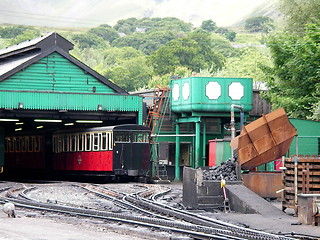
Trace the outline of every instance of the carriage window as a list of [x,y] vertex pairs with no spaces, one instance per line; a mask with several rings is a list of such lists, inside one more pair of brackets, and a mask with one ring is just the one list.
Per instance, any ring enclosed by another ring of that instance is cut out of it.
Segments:
[[21,140],[21,150],[22,152],[26,152],[27,150],[27,141],[25,141],[29,138],[25,137],[22,137]]
[[6,140],[6,144],[5,149],[7,152],[13,152],[14,151],[13,138],[7,138]]
[[61,140],[59,136],[57,136],[53,139],[55,139],[55,152],[57,152],[57,153],[61,151],[61,141],[59,140]]
[[101,136],[101,133],[93,133],[92,136],[93,137],[92,144],[93,144],[92,146],[92,150],[94,151],[98,151],[99,149],[99,145],[100,141],[99,137]]
[[108,150],[108,141],[107,134],[106,132],[102,132],[101,135],[101,150]]
[[28,144],[29,142],[28,147],[28,152],[33,152],[34,151],[33,146],[34,148],[34,138],[33,137],[29,137],[29,139]]
[[91,151],[91,144],[92,146],[91,142],[92,140],[91,139],[91,135],[92,134],[89,133],[85,134],[86,139],[85,137],[85,151]]
[[55,136],[53,136],[52,141],[52,151],[56,153],[57,151],[57,137]]
[[74,152],[77,151],[77,135],[71,135],[70,139],[71,143],[70,151]]
[[108,133],[108,140],[109,146],[109,150],[112,150],[113,148],[113,134],[112,133]]
[[13,140],[11,137],[8,142],[8,148],[9,152],[13,152],[14,149]]
[[129,142],[131,141],[131,137],[129,132],[116,132],[114,138],[115,138],[115,142]]
[[21,146],[20,143],[21,139],[19,136],[17,139],[16,137],[15,144],[15,152],[20,152],[21,151],[21,147],[20,149]]
[[69,151],[70,147],[69,148],[70,144],[70,136],[68,135],[64,135],[63,138],[63,152],[65,152]]
[[13,152],[14,150],[14,145],[13,138],[6,138],[6,142],[5,151],[8,152]]
[[142,142],[146,143],[144,142],[149,142],[148,139],[148,133],[140,133],[134,132],[133,135],[133,142]]
[[62,152],[63,150],[63,140],[62,136],[58,136],[57,139],[57,152]]
[[40,142],[40,137],[34,137],[34,151],[36,152],[40,152],[40,147],[41,149]]
[[77,143],[78,147],[77,145],[78,149],[76,150],[80,151],[84,151],[85,134],[79,134],[78,137],[78,145]]
[[25,137],[25,141],[26,147],[25,145],[26,151],[28,151],[29,141],[30,141],[29,137]]

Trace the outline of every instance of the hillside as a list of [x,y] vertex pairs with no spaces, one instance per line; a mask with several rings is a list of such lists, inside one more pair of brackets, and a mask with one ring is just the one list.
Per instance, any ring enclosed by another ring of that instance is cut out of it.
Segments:
[[212,0],[165,0],[143,0],[139,1],[121,0],[115,1],[111,0],[12,0],[0,0],[0,24],[20,24],[36,26],[59,27],[83,27],[88,28],[104,24],[114,25],[120,19],[124,19],[132,17],[138,18],[149,17],[176,17],[186,22],[190,22],[195,26],[199,26],[202,21],[210,19],[216,22],[218,26],[229,26],[242,21],[249,16],[262,14],[269,16],[274,14],[273,4],[269,4],[271,0],[238,0],[234,1]]
[[244,26],[246,19],[253,17],[260,16],[270,17],[272,19],[277,23],[282,22],[283,15],[279,10],[279,4],[278,0],[265,0],[262,4],[255,8],[250,14],[246,15],[244,15],[242,19],[235,23],[233,26],[239,27],[240,26]]

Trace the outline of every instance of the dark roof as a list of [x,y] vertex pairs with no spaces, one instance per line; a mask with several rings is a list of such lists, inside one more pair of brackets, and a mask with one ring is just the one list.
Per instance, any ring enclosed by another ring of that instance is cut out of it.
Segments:
[[54,32],[28,41],[0,50],[0,82],[31,65],[31,64],[35,63],[45,57],[54,52],[57,52],[63,56],[71,62],[79,67],[118,93],[127,94],[125,90],[121,88],[105,78],[101,75],[92,69],[69,54],[69,51],[73,49],[73,44],[59,34]]
[[5,58],[10,56],[28,52],[35,49],[41,49],[39,50],[44,51],[48,48],[54,45],[58,46],[62,49],[67,52],[73,49],[73,44],[67,40],[57,33],[51,32],[53,33],[48,33],[47,35],[41,36],[37,38],[20,43],[0,50],[0,59]]

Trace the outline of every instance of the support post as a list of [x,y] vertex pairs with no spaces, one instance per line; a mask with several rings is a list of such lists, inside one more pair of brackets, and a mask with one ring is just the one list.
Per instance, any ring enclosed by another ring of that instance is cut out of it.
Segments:
[[294,194],[295,192],[294,201],[294,208],[295,212],[294,215],[297,216],[298,214],[298,182],[298,150],[298,136],[296,136],[296,156],[294,158]]
[[196,133],[195,152],[196,150],[195,155],[195,164],[194,168],[198,168],[199,167],[200,159],[200,153],[201,149],[200,144],[200,134],[201,136],[200,127],[200,121],[195,123],[196,125]]
[[176,123],[176,143],[175,160],[175,181],[180,181],[180,127],[179,123]]
[[204,118],[203,120],[203,145],[202,143],[203,147],[202,160],[202,166],[205,166],[206,164],[206,122]]

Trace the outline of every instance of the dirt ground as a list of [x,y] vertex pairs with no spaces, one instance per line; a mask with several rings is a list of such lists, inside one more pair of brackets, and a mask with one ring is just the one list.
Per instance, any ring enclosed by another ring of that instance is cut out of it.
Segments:
[[95,223],[95,228],[86,224],[78,224],[63,222],[58,222],[57,219],[50,219],[29,214],[18,212],[17,218],[9,218],[1,211],[0,218],[0,239],[21,240],[86,240],[109,239],[126,240],[130,238],[131,240],[154,239],[154,238],[146,236],[136,236],[128,232],[106,229],[99,226],[99,222]]
[[[134,240],[153,239],[164,239],[168,240],[173,236],[168,233],[155,231],[151,231],[142,227],[120,225],[119,223],[105,222],[94,219],[81,219],[73,217],[68,217],[53,213],[43,212],[34,212],[30,210],[22,209],[17,209],[17,218],[9,218],[2,210],[3,205],[0,203],[0,240],[4,239],[17,240],[49,240],[53,239],[66,240],[80,240],[113,239],[121,240],[128,239]],[[297,217],[293,217],[290,211],[286,214],[275,216],[263,216],[259,214],[217,213],[206,212],[202,211],[202,215],[219,219],[225,221],[250,227],[254,229],[275,233],[288,233],[293,232],[312,235],[320,237],[320,226],[300,225]],[[173,184],[170,186],[180,191],[182,188],[182,184]],[[273,202],[276,207],[281,208],[281,202]]]

